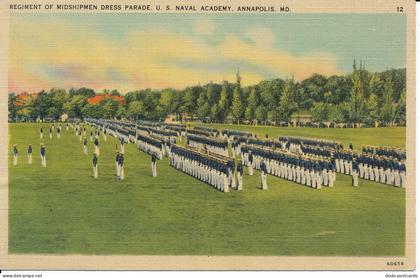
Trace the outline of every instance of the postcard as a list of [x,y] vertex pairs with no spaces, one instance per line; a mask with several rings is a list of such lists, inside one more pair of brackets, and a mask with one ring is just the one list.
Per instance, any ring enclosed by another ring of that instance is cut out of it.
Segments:
[[0,7],[0,120],[1,137],[0,148],[0,269],[37,270],[350,270],[413,270],[415,266],[415,1],[340,1],[322,0],[310,1],[187,1],[161,0],[139,1],[21,1],[9,0]]

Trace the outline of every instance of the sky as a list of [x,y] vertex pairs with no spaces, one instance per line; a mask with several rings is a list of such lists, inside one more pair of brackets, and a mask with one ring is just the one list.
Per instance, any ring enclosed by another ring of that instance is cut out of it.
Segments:
[[375,71],[405,67],[406,47],[406,16],[401,14],[117,14],[98,13],[94,14],[22,14],[11,14],[9,40],[9,92],[36,92],[54,87],[65,88],[89,87],[98,91],[116,89],[123,93],[134,90],[150,88],[155,89],[172,88],[181,89],[188,86],[226,80],[234,83],[236,70],[240,71],[243,85],[252,85],[266,79],[294,77],[298,82],[317,72],[327,76],[351,72],[354,59],[364,61],[368,70]]

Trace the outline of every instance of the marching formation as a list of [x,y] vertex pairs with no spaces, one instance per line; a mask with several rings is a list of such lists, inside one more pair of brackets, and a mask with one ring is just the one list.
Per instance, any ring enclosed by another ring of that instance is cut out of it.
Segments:
[[322,188],[322,186],[333,187],[336,177],[334,164],[327,160],[320,160],[306,156],[298,155],[282,151],[248,145],[246,145],[241,148],[241,160],[243,165],[248,166],[250,175],[253,175],[253,169],[264,170],[263,172],[310,187],[318,189]]
[[189,149],[178,146],[173,146],[171,150],[170,165],[175,168],[196,178],[212,186],[218,190],[224,192],[229,192],[229,186],[234,182],[233,175],[233,167],[234,165],[233,160],[223,160]]
[[[227,192],[231,189],[243,190],[244,167],[248,169],[248,174],[253,175],[255,169],[261,172],[261,190],[268,189],[267,174],[315,189],[326,187],[332,188],[336,180],[336,173],[352,176],[352,186],[359,186],[359,178],[398,187],[405,187],[406,180],[405,151],[394,148],[363,146],[361,152],[354,151],[352,143],[346,150],[340,142],[303,137],[282,136],[277,139],[270,139],[267,134],[261,139],[251,132],[225,129],[220,131],[214,128],[200,126],[191,128],[181,124],[165,124],[147,121],[123,121],[87,118],[82,122],[66,122],[66,131],[72,128],[76,137],[82,145],[83,155],[89,155],[89,146],[93,147],[91,164],[92,162],[93,178],[98,179],[99,173],[100,141],[107,142],[107,135],[114,137],[117,141],[115,155],[115,172],[118,180],[125,180],[124,161],[125,145],[134,143],[139,150],[150,156],[152,177],[157,177],[157,161],[168,157],[170,166],[208,184],[222,192]],[[43,142],[45,127],[39,128],[41,167],[47,167],[46,148]],[[63,134],[61,124],[53,124],[47,128],[50,141],[55,137],[59,141]],[[19,155],[18,145],[13,144],[13,165],[17,167]],[[32,165],[32,144],[27,147],[27,163]]]

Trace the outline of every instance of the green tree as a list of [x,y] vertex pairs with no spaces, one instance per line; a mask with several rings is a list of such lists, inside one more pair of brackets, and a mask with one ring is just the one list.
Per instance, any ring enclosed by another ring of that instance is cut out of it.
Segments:
[[218,122],[220,118],[220,110],[218,104],[219,103],[215,103],[211,108],[210,114],[210,118],[212,122]]
[[81,112],[83,108],[87,103],[87,99],[85,96],[81,95],[75,95],[69,99],[64,105],[63,108],[65,112],[69,115],[69,117],[83,118],[85,114]]
[[100,104],[102,108],[104,118],[109,119],[114,118],[117,114],[118,109],[119,105],[120,105],[118,101],[111,99],[104,99]]
[[259,105],[259,97],[255,88],[253,88],[250,93],[248,99],[248,103],[247,107],[245,111],[245,118],[250,121],[256,120],[255,119],[255,112],[257,108]]
[[330,109],[329,105],[325,103],[319,102],[320,103],[316,103],[313,108],[310,109],[310,110],[312,117],[312,121],[317,122],[324,122],[329,120],[330,113]]
[[395,113],[395,118],[396,122],[405,126],[406,124],[406,93],[407,92],[403,91],[398,102],[396,106]]
[[377,122],[378,118],[379,111],[378,106],[378,98],[377,94],[373,93],[371,93],[367,103],[368,115],[366,122],[372,125],[373,125]]
[[353,84],[352,89],[350,100],[350,111],[349,117],[350,115],[350,121],[355,124],[360,124],[366,119],[367,115],[367,106],[364,97],[365,97],[364,92],[364,88],[362,80],[362,70],[356,68],[356,65],[354,61],[352,80]]
[[277,108],[277,104],[279,103],[279,99],[284,86],[284,81],[281,79],[275,79],[273,80],[266,80],[261,82],[256,86],[261,95],[260,99],[267,109],[267,111],[271,113],[271,121],[278,122],[279,120]]
[[8,115],[9,119],[14,120],[16,119],[17,114],[18,110],[17,101],[17,97],[15,93],[12,93],[8,95]]
[[331,106],[329,114],[329,120],[337,124],[340,123],[345,123],[347,119],[348,110],[347,109],[346,103],[342,103],[340,104]]
[[119,104],[116,112],[116,116],[119,120],[120,119],[127,117],[127,110],[123,105]]
[[375,95],[377,98],[378,99],[383,96],[381,95],[382,91],[383,83],[380,78],[380,75],[376,73],[372,73],[369,81],[369,85],[368,88],[369,92],[369,96]]
[[142,115],[144,111],[143,103],[140,101],[136,100],[131,102],[130,103],[128,106],[128,115],[132,118],[138,120],[139,120]]
[[293,77],[292,79],[286,80],[283,88],[282,95],[281,95],[278,107],[278,112],[280,120],[287,122],[289,122],[294,111],[296,111],[297,105],[295,101],[294,100],[294,91],[295,89]]
[[267,121],[268,112],[266,107],[262,104],[258,106],[255,112],[255,116],[258,121],[264,123]]
[[198,116],[201,121],[205,121],[205,119],[209,116],[210,112],[210,107],[208,102],[207,97],[206,91],[202,90],[199,97],[197,102],[198,108],[197,112]]
[[237,123],[240,123],[242,119],[244,111],[244,106],[241,91],[241,78],[238,70],[237,75],[237,81],[234,90],[233,94],[232,107],[232,115],[234,119]]
[[220,113],[220,119],[221,121],[225,121],[227,116],[229,112],[229,105],[228,86],[228,82],[226,81],[224,81],[222,85],[222,89],[220,94],[219,105],[218,105]]
[[82,96],[86,98],[94,97],[95,95],[95,91],[93,89],[82,87],[84,88],[74,89],[70,89],[69,93],[69,97],[72,97],[78,95]]
[[388,74],[385,79],[384,86],[384,92],[383,101],[380,113],[380,118],[383,124],[390,125],[393,123],[394,117],[395,107],[393,101],[393,92],[392,75]]
[[197,99],[194,93],[194,92],[193,88],[190,87],[185,90],[183,100],[185,109],[185,113],[186,113],[190,116],[193,121],[194,119],[194,114],[196,114]]

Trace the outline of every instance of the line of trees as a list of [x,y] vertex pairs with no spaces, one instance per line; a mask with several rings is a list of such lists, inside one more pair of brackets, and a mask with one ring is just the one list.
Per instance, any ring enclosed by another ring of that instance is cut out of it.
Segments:
[[[148,89],[129,92],[123,96],[116,90],[110,91],[106,90],[99,93],[87,88],[65,90],[56,88],[23,98],[15,93],[9,94],[9,119],[57,119],[64,113],[73,118],[93,117],[98,118],[122,118],[156,120],[161,120],[170,115],[180,121],[191,120],[220,123],[230,122],[239,123],[267,123],[276,124],[289,122],[298,115],[310,116],[313,123],[345,123],[357,126],[363,125],[370,126],[405,125],[406,117],[406,69],[393,69],[382,72],[369,72],[361,63],[358,68],[354,61],[352,73],[340,76],[336,75],[328,77],[316,74],[298,83],[293,78],[266,80],[252,86],[242,86],[239,71],[235,83],[224,82],[193,86],[180,90],[169,89],[157,90]],[[105,97],[97,104],[89,101],[93,96],[117,96],[121,99]]]

